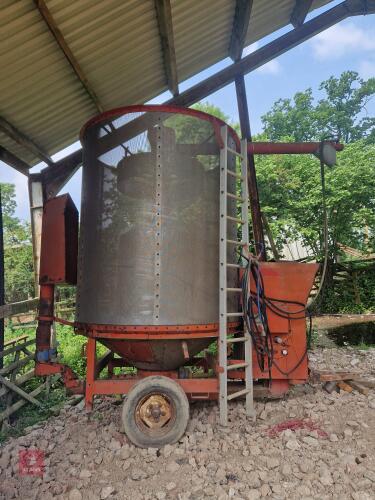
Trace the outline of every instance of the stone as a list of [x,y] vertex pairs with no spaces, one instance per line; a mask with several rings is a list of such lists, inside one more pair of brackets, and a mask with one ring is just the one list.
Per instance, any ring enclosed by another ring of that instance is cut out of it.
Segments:
[[247,492],[246,497],[246,499],[251,500],[258,500],[262,496],[260,491],[257,489],[251,489]]
[[329,435],[329,440],[332,442],[338,442],[339,440],[337,435],[333,433]]
[[352,430],[348,428],[349,429],[345,429],[344,431],[344,435],[347,439],[348,438],[352,437],[353,433],[353,431]]
[[131,454],[130,450],[128,446],[122,446],[119,453],[119,457],[123,460],[124,460],[128,459],[131,455]]
[[173,490],[177,487],[176,483],[172,482],[170,482],[166,484],[166,488],[168,491],[172,491]]
[[309,436],[306,436],[302,438],[302,441],[309,446],[316,447],[320,446],[319,445],[319,441],[318,440],[314,438]]
[[69,493],[69,500],[82,500],[83,497],[80,491],[76,488],[73,488]]
[[319,478],[320,482],[325,486],[329,486],[333,484],[333,481],[331,473],[328,469],[329,468],[326,468],[322,470],[322,471]]
[[103,500],[104,500],[111,496],[115,491],[114,487],[113,487],[109,485],[104,487],[103,487],[100,492],[100,499]]
[[286,442],[286,447],[290,450],[294,451],[299,450],[301,446],[300,445],[297,440],[293,439]]
[[266,460],[266,465],[269,469],[273,469],[279,466],[280,464],[280,462],[277,458],[273,457],[267,457]]
[[370,470],[366,470],[363,474],[364,477],[370,480],[375,483],[375,472],[374,472]]
[[79,475],[79,478],[82,479],[87,479],[91,477],[92,475],[92,473],[88,470],[82,470]]
[[170,462],[169,462],[166,467],[166,471],[170,473],[174,473],[178,471],[180,469],[180,465],[174,461]]
[[115,451],[120,450],[121,448],[121,444],[118,440],[112,439],[109,444],[108,447],[110,450]]

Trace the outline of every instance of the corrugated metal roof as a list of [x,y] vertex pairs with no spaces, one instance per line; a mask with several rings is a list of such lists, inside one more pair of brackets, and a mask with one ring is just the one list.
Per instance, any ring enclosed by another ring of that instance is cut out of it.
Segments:
[[[0,115],[49,153],[53,154],[76,140],[82,124],[97,110],[41,16],[32,0],[2,0],[0,15],[1,43],[0,48],[0,66],[2,70],[0,84]],[[108,109],[123,105],[146,102],[167,89],[165,72],[157,21],[154,0],[46,0],[46,4],[57,25],[104,108]],[[205,69],[228,56],[236,2],[232,0],[171,0],[178,77],[180,82]],[[252,15],[245,44],[252,43],[288,24],[295,0],[254,0]],[[36,163],[38,159],[0,132],[0,144],[29,163]],[[330,0],[314,0],[313,9],[325,4]]]

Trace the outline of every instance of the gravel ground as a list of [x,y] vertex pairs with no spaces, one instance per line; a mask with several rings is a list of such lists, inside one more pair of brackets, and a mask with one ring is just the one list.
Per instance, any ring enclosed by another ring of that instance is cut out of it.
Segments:
[[[114,398],[97,400],[94,412],[88,414],[79,406],[65,406],[59,415],[38,426],[31,427],[25,436],[9,440],[0,450],[0,498],[43,499],[53,498],[74,500],[89,499],[206,499],[256,499],[261,498],[288,499],[347,499],[360,500],[375,499],[375,390],[371,391],[368,397],[355,392],[327,393],[319,386],[306,386],[293,389],[284,400],[256,403],[257,420],[255,424],[246,419],[242,402],[230,404],[230,426],[223,430],[217,423],[218,416],[217,405],[210,403],[198,403],[191,406],[191,418],[186,435],[178,444],[160,449],[139,450],[129,444],[121,430],[120,419],[121,407]],[[320,349],[309,354],[312,367],[356,370],[372,378],[375,373],[375,350],[363,351],[352,349]],[[45,470],[43,477],[19,475],[19,452],[35,449],[44,450]],[[303,428],[281,430],[274,426],[288,421],[293,426]]]

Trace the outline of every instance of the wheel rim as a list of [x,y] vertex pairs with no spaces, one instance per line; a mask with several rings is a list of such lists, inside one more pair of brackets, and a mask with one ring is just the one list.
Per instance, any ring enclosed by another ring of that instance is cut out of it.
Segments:
[[151,393],[141,398],[136,407],[135,412],[135,421],[139,429],[145,434],[151,437],[158,437],[163,436],[168,433],[173,426],[176,419],[176,408],[174,402],[166,394],[158,393]]

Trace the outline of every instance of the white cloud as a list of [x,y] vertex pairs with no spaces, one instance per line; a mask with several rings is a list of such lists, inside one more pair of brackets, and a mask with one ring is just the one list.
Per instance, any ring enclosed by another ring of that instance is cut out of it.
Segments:
[[359,72],[360,76],[364,79],[375,77],[375,60],[364,60],[360,62],[359,67]]
[[338,24],[315,36],[310,43],[312,47],[313,53],[316,59],[321,60],[338,59],[352,53],[359,52],[361,53],[375,50],[375,38],[372,33],[356,26],[352,23],[348,23],[343,25]]
[[[273,59],[256,70],[256,72],[263,74],[269,74],[274,75],[280,73],[282,68],[280,63],[277,59]],[[244,57],[255,51],[259,48],[259,44],[258,42],[254,42],[254,43],[244,48],[242,57]]]

